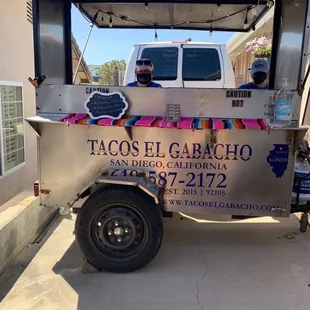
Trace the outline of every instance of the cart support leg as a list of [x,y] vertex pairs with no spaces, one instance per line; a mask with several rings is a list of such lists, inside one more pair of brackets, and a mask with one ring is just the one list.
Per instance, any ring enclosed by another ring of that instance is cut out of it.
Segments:
[[101,271],[97,269],[87,261],[87,260],[83,254],[80,255],[82,255],[82,259],[81,268],[83,274],[85,274],[101,272]]

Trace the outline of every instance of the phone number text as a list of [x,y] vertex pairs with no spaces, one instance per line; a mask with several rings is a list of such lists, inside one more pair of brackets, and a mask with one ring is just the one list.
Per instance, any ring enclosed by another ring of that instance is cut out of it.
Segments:
[[[163,171],[159,172],[153,171],[149,171],[144,175],[151,183],[156,184],[161,187],[165,187],[166,186],[171,187],[180,185],[181,186],[198,188],[219,189],[226,189],[227,185],[227,176],[223,173],[203,173],[205,172],[197,173],[189,172],[185,174],[180,174],[177,172],[167,172]],[[110,175],[115,177],[120,176],[132,176],[132,177],[141,175],[137,170],[132,170],[116,169],[111,172]],[[214,195],[212,192],[205,194]]]

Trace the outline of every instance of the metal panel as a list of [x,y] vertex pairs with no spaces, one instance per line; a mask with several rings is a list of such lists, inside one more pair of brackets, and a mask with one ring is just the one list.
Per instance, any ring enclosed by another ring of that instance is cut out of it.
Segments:
[[[67,202],[72,200],[79,192],[99,176],[106,173],[116,178],[136,176],[138,172],[144,172],[147,179],[163,188],[164,196],[160,198],[165,204],[166,210],[199,213],[215,213],[280,216],[288,216],[290,211],[291,190],[294,166],[294,131],[284,130],[259,131],[255,130],[221,130],[217,132],[177,130],[146,128],[133,128],[133,141],[129,140],[123,128],[75,125],[69,126],[59,123],[40,123],[41,136],[39,145],[41,162],[41,188],[51,190],[51,194],[41,195],[43,204],[49,206],[65,207]],[[287,161],[287,168],[278,170],[283,166],[272,163]],[[276,213],[275,209],[285,209],[285,213]],[[276,147],[280,153],[275,152]],[[268,159],[271,154],[272,160]]]
[[300,73],[300,83],[303,83],[304,78],[309,55],[310,51],[310,6],[308,2],[307,8],[306,23],[304,27],[303,48],[303,52],[302,63]]
[[106,176],[98,177],[95,179],[95,183],[102,183],[107,184],[122,185],[138,187],[139,188],[149,195],[149,196],[153,198],[156,204],[159,204],[159,198],[158,200],[159,192],[159,187],[148,180],[143,176],[126,176],[121,175],[120,177]]
[[[121,87],[101,87],[76,85],[68,86],[56,86],[44,85],[37,89],[37,105],[40,113],[86,113],[84,103],[92,91],[107,92],[120,91],[126,98],[129,104],[129,109],[126,113],[131,115],[152,116],[165,116],[166,112],[166,105],[171,104],[179,104],[181,117],[208,117],[231,118],[256,118],[269,119],[273,118],[272,107],[270,104],[270,97],[273,91],[261,90],[211,89],[195,89],[143,88]],[[294,102],[293,120],[298,121],[299,117],[300,101],[301,99],[296,93],[293,98]],[[241,100],[244,106],[232,106],[236,100]]]
[[[306,18],[307,6],[307,0],[298,0],[292,1],[282,0],[281,17],[282,15],[279,33],[274,33],[274,36],[277,36],[278,44],[275,73],[275,80],[274,89],[280,89],[283,82],[283,78],[288,78],[288,81],[291,88],[295,90],[298,88],[300,80],[300,71],[301,65],[304,60],[301,56],[303,52],[303,41],[304,27]],[[277,11],[277,0],[276,5],[276,13]]]
[[69,84],[72,80],[72,63],[71,40],[71,34],[70,1],[56,0],[36,0],[34,5],[35,11],[34,36],[35,49],[36,53],[35,55],[36,71],[36,75],[44,75],[47,77],[44,83],[49,84]]
[[[235,4],[242,5],[256,5],[258,4],[263,5],[267,5],[268,0],[193,0],[195,1],[187,0],[179,0],[167,1],[149,0],[148,3],[159,3],[163,2],[163,3],[167,2],[172,3],[193,3],[214,4],[220,4],[231,5]],[[109,3],[112,1],[110,0],[72,0],[72,3],[77,3],[75,4],[82,3]],[[118,0],[112,2],[115,3],[140,3],[145,4],[145,0],[123,0],[117,1]]]
[[[173,6],[169,3],[164,2],[156,3],[148,3],[147,8],[145,3],[119,3],[114,1],[107,3],[90,3],[77,5],[80,10],[90,21],[94,21],[95,25],[100,28],[107,28],[111,27],[118,28],[125,28],[174,29],[189,29],[233,31],[250,31],[254,26],[266,12],[269,7],[265,4],[261,5],[257,2],[253,5],[241,3],[224,4],[216,5],[218,4],[195,3],[191,2],[187,3],[174,3]],[[247,24],[245,26],[245,20],[247,20]]]

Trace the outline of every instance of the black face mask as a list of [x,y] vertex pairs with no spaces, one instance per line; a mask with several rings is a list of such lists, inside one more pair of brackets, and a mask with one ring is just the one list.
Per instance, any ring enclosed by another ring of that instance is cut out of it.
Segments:
[[150,83],[152,79],[152,78],[151,74],[137,74],[137,81],[141,84],[146,85]]
[[255,84],[257,85],[261,84],[266,80],[267,76],[267,74],[263,72],[257,72],[253,74],[253,79]]

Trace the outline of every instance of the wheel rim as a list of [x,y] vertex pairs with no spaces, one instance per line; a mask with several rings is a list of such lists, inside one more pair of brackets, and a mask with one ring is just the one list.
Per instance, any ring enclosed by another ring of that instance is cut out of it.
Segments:
[[118,204],[116,205],[108,205],[103,209],[98,211],[93,218],[90,231],[90,235],[92,243],[96,250],[105,255],[117,259],[124,259],[138,255],[140,253],[148,238],[149,232],[147,224],[142,214],[132,207],[132,206],[124,204]]

